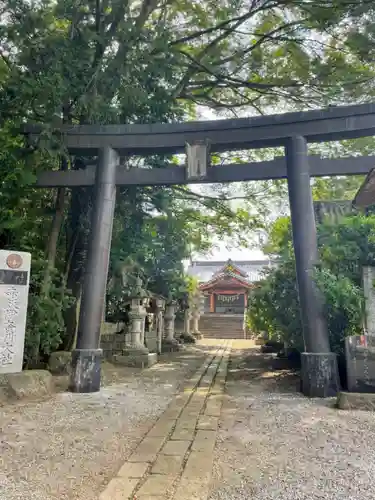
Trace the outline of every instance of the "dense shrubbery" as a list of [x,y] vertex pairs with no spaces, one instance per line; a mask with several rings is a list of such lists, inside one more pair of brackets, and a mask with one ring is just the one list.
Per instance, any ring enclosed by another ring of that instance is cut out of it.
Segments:
[[[367,217],[356,215],[344,219],[336,225],[327,223],[320,226],[318,232],[318,239],[321,258],[321,264],[315,271],[315,279],[324,299],[326,315],[332,349],[340,355],[343,351],[343,341],[346,336],[361,333],[363,323],[363,292],[361,288],[361,270],[363,265],[374,265],[375,249],[375,216]],[[265,331],[273,338],[286,342],[299,350],[303,349],[303,341],[297,290],[294,258],[290,250],[289,225],[282,222],[284,237],[278,237],[277,241],[281,243],[280,247],[273,245],[273,253],[281,255],[278,267],[267,271],[264,278],[250,296],[248,314],[249,328],[256,333]]]

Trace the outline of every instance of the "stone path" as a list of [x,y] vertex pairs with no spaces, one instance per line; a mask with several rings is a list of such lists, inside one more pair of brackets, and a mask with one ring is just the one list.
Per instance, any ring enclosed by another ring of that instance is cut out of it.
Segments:
[[231,345],[231,341],[220,341],[216,352],[208,357],[204,363],[185,385],[184,389],[173,401],[123,465],[116,476],[109,483],[100,496],[100,500],[124,500],[129,499],[148,500],[205,500],[208,495],[213,463],[213,456],[221,410]]

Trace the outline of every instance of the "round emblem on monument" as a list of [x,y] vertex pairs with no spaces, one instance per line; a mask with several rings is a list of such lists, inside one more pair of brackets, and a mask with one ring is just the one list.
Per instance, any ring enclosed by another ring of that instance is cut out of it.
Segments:
[[7,257],[6,262],[8,267],[12,269],[16,269],[20,268],[23,262],[22,258],[20,255],[16,254],[11,254]]

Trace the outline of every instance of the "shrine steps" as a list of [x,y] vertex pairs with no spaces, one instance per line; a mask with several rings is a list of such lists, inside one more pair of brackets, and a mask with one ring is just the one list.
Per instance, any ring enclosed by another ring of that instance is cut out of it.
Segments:
[[226,339],[242,339],[246,338],[243,327],[244,317],[243,315],[218,314],[212,313],[210,314],[205,314],[200,317],[199,325],[199,329],[205,338]]

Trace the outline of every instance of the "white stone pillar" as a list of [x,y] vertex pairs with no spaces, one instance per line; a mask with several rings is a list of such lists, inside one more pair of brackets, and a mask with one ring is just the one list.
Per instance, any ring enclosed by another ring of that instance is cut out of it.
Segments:
[[169,303],[166,308],[165,319],[165,336],[166,340],[171,342],[174,340],[175,328],[175,304],[173,303]]
[[[0,374],[15,373],[22,371],[28,299],[31,258],[31,254],[23,252],[15,252],[4,250],[0,250]],[[36,346],[35,358],[37,361],[39,354],[39,345]]]
[[179,345],[178,341],[174,338],[175,330],[175,315],[176,317],[175,310],[176,306],[174,302],[170,302],[166,307],[166,311],[164,317],[164,327],[165,333],[163,341],[163,350],[168,351],[179,350]]
[[147,312],[141,301],[137,299],[133,299],[132,301],[130,314],[129,315],[131,320],[130,341],[130,348],[134,349],[139,351],[148,352],[147,348],[144,345],[144,333],[145,319]]
[[204,297],[201,293],[197,293],[194,298],[194,303],[192,312],[193,324],[193,329],[192,333],[196,338],[200,339],[202,338],[202,334],[199,329],[199,322],[201,314],[204,308]]
[[362,272],[362,277],[364,293],[365,303],[365,328],[368,335],[373,336],[375,335],[375,289],[374,285],[375,281],[375,267],[364,266]]

